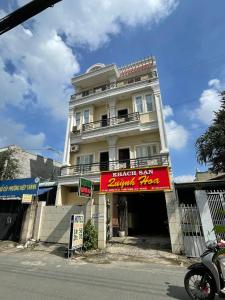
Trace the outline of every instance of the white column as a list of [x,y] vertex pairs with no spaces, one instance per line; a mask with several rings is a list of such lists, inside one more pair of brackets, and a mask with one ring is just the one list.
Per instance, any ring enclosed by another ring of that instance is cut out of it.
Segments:
[[62,206],[62,189],[60,184],[58,184],[57,189],[56,197],[55,206]]
[[165,192],[165,196],[167,211],[169,229],[170,237],[172,252],[178,254],[182,252],[183,250],[183,240],[181,226],[181,222],[179,210],[179,205],[178,200],[176,197],[174,190],[171,192]]
[[165,126],[163,114],[163,110],[161,98],[159,86],[158,84],[153,90],[154,92],[155,102],[157,117],[159,129],[161,144],[161,153],[168,153],[168,149],[167,142]]
[[108,140],[109,154],[109,169],[111,170],[115,169],[115,162],[117,159],[117,150],[116,146],[117,136],[111,136],[113,137],[108,137],[107,142]]
[[113,98],[111,100],[110,98],[109,105],[109,111],[110,125],[114,125],[116,123],[116,119],[115,119],[117,115],[116,114],[116,100],[117,99]]
[[73,111],[69,111],[67,123],[66,136],[65,142],[64,149],[63,164],[65,165],[69,165],[70,153],[70,134],[72,129],[73,123]]
[[98,248],[101,249],[105,248],[106,246],[106,200],[106,194],[99,194],[99,198],[98,213]]
[[203,232],[204,233],[205,241],[211,240],[215,240],[216,238],[213,228],[214,227],[211,215],[206,191],[202,190],[196,190],[195,193],[196,201],[199,211],[201,219]]

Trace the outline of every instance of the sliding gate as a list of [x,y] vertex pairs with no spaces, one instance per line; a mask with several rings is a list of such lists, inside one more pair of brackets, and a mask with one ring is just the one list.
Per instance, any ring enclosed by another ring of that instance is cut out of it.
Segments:
[[[210,190],[211,191],[206,191],[207,193],[208,203],[210,212],[212,219],[213,224],[214,226],[217,225],[224,226],[224,233],[220,233],[219,235],[220,235],[222,239],[225,239],[225,190],[218,190],[214,191]],[[216,236],[218,236],[217,233]]]
[[205,241],[203,233],[201,220],[197,205],[185,204],[181,204],[180,208],[181,222],[183,237],[185,253],[187,257],[199,257],[203,252],[205,248]]

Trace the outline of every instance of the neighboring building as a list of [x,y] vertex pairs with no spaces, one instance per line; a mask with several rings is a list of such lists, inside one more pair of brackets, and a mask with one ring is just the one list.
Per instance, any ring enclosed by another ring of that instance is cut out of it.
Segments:
[[224,180],[225,178],[225,173],[220,173],[216,174],[209,171],[206,171],[202,172],[197,170],[195,176],[195,181],[199,181],[216,180]]
[[[102,219],[102,223],[98,221],[99,246],[104,247],[107,235],[116,236],[121,230],[130,235],[144,235],[164,238],[171,243],[173,252],[180,252],[182,245],[180,238],[180,226],[177,200],[174,195],[172,181],[170,185],[168,177],[171,177],[171,168],[164,123],[162,104],[155,58],[151,57],[120,68],[114,65],[95,64],[84,73],[71,79],[76,92],[71,98],[69,105],[69,112],[64,153],[64,165],[59,181],[56,203],[58,206],[71,205],[84,205],[87,201],[83,197],[77,197],[79,178],[83,177],[94,182],[94,191],[93,196],[94,204],[99,206],[98,217]],[[145,175],[146,182],[141,184],[139,175]],[[139,186],[135,183],[139,180]]]
[[[18,171],[13,180],[4,180],[0,181],[0,240],[24,241],[32,237],[33,237],[33,229],[35,221],[38,201],[43,201],[46,205],[51,206],[55,205],[55,199],[56,195],[57,183],[49,180],[56,179],[60,172],[61,163],[52,160],[52,159],[43,157],[26,151],[19,147],[14,145],[0,149],[0,158],[4,157],[3,153],[10,149],[12,152],[12,156],[18,161]],[[32,196],[33,200],[29,203],[23,203],[23,194],[30,194],[26,185],[31,185],[38,182],[39,177],[41,182],[35,191],[32,195],[38,195],[38,197]],[[2,163],[2,167],[7,167],[7,160]]]
[[2,148],[0,148],[0,154],[5,151],[9,149],[13,150],[13,156],[18,160],[18,164],[19,170],[17,175],[16,178],[30,178],[30,177],[34,178],[39,177],[41,181],[57,179],[58,175],[60,174],[60,170],[62,165],[62,163],[56,161],[50,158],[46,158],[40,155],[35,154],[27,151],[18,146],[14,145],[10,145],[10,146]]

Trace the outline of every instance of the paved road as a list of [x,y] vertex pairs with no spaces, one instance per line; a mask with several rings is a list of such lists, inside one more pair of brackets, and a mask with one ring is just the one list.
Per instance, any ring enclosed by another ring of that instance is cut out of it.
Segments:
[[95,264],[78,262],[75,260],[69,260],[50,254],[30,252],[32,253],[18,253],[12,254],[0,253],[0,299],[5,300],[24,300],[28,299],[35,300],[55,300],[59,299],[78,300],[97,300],[127,299],[132,300],[136,299],[140,300],[145,299],[156,300],[174,299],[187,300],[189,299],[183,287],[183,279],[185,272],[185,268],[153,265],[146,265],[142,263],[123,262],[108,264]]

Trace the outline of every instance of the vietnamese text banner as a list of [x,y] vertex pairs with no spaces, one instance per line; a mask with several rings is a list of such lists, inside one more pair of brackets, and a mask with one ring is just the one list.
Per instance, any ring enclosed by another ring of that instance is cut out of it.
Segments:
[[100,188],[100,192],[122,192],[149,191],[166,190],[171,189],[169,177],[169,172],[167,167],[157,167],[153,168],[148,168],[123,170],[107,172],[101,172]]
[[0,198],[13,198],[22,197],[23,194],[32,195],[37,195],[37,192],[39,184],[39,178],[25,178],[23,179],[16,179],[10,180],[0,181]]

